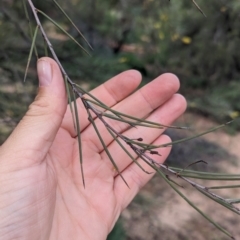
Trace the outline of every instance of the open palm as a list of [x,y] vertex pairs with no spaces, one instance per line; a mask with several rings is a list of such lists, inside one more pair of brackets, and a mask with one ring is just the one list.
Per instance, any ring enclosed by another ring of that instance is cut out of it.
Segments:
[[[99,140],[93,126],[89,123],[87,114],[80,100],[78,100],[79,116],[81,125],[84,177],[87,186],[83,186],[78,153],[78,142],[72,121],[71,112],[67,106],[64,86],[60,72],[55,62],[47,57],[42,60],[51,63],[52,73],[52,81],[50,85],[42,87],[36,99],[23,119],[9,138],[0,148],[0,220],[0,235],[5,239],[79,239],[101,240],[107,237],[123,209],[129,204],[142,186],[146,184],[153,174],[146,174],[135,164],[131,160],[112,138],[98,118],[94,120],[108,148],[129,186],[128,188],[112,165]],[[107,105],[119,111],[141,118],[147,117],[147,119],[164,124],[170,124],[185,111],[186,104],[184,98],[180,94],[175,94],[179,87],[179,80],[173,74],[164,74],[139,90],[131,94],[137,88],[142,78],[137,71],[131,70],[122,73],[90,92]],[[106,120],[118,131],[131,138],[143,138],[145,142],[158,144],[171,141],[166,135],[162,135],[163,130],[159,130],[140,127],[132,128],[123,123],[112,120]],[[171,148],[160,149],[161,156],[154,155],[154,159],[159,162],[164,162]],[[149,166],[139,160],[144,169],[152,172]],[[45,75],[39,69],[39,75]]]

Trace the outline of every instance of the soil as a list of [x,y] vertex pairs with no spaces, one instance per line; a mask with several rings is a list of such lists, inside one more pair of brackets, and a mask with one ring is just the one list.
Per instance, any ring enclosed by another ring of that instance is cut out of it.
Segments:
[[[122,214],[122,220],[127,236],[126,240],[210,240],[226,240],[230,238],[218,230],[210,223],[206,220],[170,188],[161,177],[155,176],[141,191],[128,208]],[[231,136],[223,130],[219,130],[214,132],[193,140],[179,144],[174,145],[171,153],[167,161],[167,165],[184,167],[193,162],[202,159],[208,163],[207,165],[202,163],[194,165],[191,169],[207,171],[234,173],[239,173],[240,157],[240,133]],[[229,231],[236,239],[240,239],[240,217],[236,214],[226,209],[215,202],[209,199],[184,182],[179,183],[184,187],[183,192],[198,207],[215,221]],[[189,131],[183,130],[172,130],[167,132],[174,141],[203,131],[217,125],[217,124],[206,118],[193,114],[187,114],[178,121],[178,125],[193,126],[195,128]],[[239,198],[240,192],[238,188],[226,190],[216,190],[217,193],[226,198]],[[199,183],[205,186],[209,186],[225,184],[239,184],[238,181],[225,183],[221,181],[203,181],[195,180]]]

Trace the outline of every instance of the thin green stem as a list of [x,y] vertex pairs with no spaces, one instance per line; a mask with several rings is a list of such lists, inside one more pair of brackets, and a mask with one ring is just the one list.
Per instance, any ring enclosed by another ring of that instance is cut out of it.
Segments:
[[30,50],[27,64],[24,77],[24,81],[25,83],[26,79],[30,63],[31,59],[32,59],[32,55],[35,44],[38,31],[39,27],[38,24],[35,29],[35,30],[31,46]]
[[63,9],[58,3],[56,0],[52,0],[59,9],[64,15],[73,26],[77,31],[79,34],[84,40],[92,50],[93,50],[92,46],[90,44],[78,28],[71,19],[66,13]]
[[76,100],[75,94],[73,91],[73,97],[75,116],[75,120],[77,136],[78,140],[79,152],[80,163],[82,178],[82,180],[84,188],[85,188],[85,182],[84,177],[83,164],[82,147],[81,134],[80,123],[78,115],[78,110]]
[[233,239],[236,239],[233,236],[220,225],[213,220],[207,215],[203,212],[194,204],[180,191],[167,179],[163,172],[156,168],[156,170],[163,179],[171,186],[173,190],[179,194],[184,200],[200,214],[211,223],[218,229],[222,232],[228,236]]
[[102,145],[104,149],[104,150],[108,156],[115,169],[124,182],[129,189],[129,185],[128,184],[122,175],[122,174],[119,169],[117,165],[111,155],[101,135],[98,129],[90,112],[89,109],[87,109],[89,120],[92,124]]
[[72,40],[86,53],[90,56],[90,55],[86,49],[77,41],[76,42],[75,38],[66,31],[57,23],[51,18],[46,14],[40,10],[38,9],[35,10],[40,13],[50,21],[63,32]]

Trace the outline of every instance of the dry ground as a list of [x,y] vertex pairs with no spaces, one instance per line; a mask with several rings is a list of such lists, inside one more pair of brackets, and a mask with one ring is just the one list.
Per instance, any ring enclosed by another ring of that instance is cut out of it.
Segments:
[[[193,209],[182,199],[159,177],[155,176],[153,180],[143,188],[141,192],[135,199],[131,205],[123,212],[122,216],[124,227],[127,232],[127,240],[221,240],[230,239],[216,229],[213,225],[209,223]],[[240,161],[240,133],[230,137],[225,131],[221,130],[197,139],[174,146],[171,154],[167,162],[174,165],[178,164],[183,167],[197,160],[202,159],[208,162],[208,165],[200,164],[196,167],[200,170],[218,171],[223,172],[239,173]],[[184,187],[184,193],[199,207],[207,213],[216,221],[225,227],[233,234],[236,239],[240,239],[240,217],[220,206],[194,190],[191,186],[181,182]],[[193,126],[199,132],[216,125],[208,119],[203,117],[191,114],[186,114],[181,120],[179,124],[185,124]],[[240,193],[239,189],[223,190],[221,194],[227,198],[239,198]],[[193,133],[173,130],[175,131],[169,131],[169,135],[174,139],[185,137]],[[209,182],[197,181],[203,184],[209,186],[222,184],[220,182]],[[239,184],[237,181],[232,184]]]

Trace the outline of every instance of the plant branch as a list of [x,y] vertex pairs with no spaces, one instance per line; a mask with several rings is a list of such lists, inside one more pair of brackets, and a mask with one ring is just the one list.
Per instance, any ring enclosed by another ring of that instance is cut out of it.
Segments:
[[[204,179],[217,179],[233,181],[235,180],[239,180],[240,176],[238,175],[226,175],[196,172],[186,169],[181,169],[168,167],[167,165],[156,162],[151,156],[161,154],[155,149],[159,149],[173,145],[181,142],[190,140],[216,130],[230,123],[223,124],[217,127],[191,137],[159,145],[154,145],[143,142],[141,136],[137,139],[131,139],[114,129],[111,124],[106,121],[106,118],[111,119],[113,121],[119,121],[129,125],[129,128],[138,126],[152,128],[164,129],[170,127],[180,129],[189,129],[185,127],[168,126],[138,118],[122,113],[110,108],[88,92],[84,91],[81,87],[73,82],[68,75],[57,56],[51,43],[42,25],[38,16],[38,12],[42,14],[54,24],[59,27],[57,23],[40,10],[36,9],[32,1],[33,0],[27,0],[34,16],[37,26],[41,32],[45,42],[51,53],[61,70],[64,77],[68,99],[73,116],[75,119],[74,124],[79,143],[79,152],[80,162],[83,184],[85,186],[83,171],[83,163],[81,145],[81,140],[80,136],[81,132],[78,115],[76,100],[75,96],[78,96],[81,100],[87,112],[89,121],[92,125],[105,151],[114,167],[127,186],[128,184],[123,177],[108,149],[99,131],[94,118],[99,119],[103,124],[112,137],[127,154],[132,161],[140,167],[145,173],[150,174],[150,172],[146,171],[137,160],[140,159],[146,163],[159,173],[170,186],[194,208],[202,215],[212,223],[220,230],[229,236],[234,239],[229,233],[203,213],[172,184],[182,187],[170,178],[170,176],[174,176],[181,179],[200,192],[213,200],[234,212],[240,215],[240,209],[233,205],[234,203],[238,202],[238,199],[227,199],[211,191],[211,189],[216,189],[221,187],[206,187],[190,179],[191,178]],[[61,30],[80,47],[83,48],[73,37],[60,27]],[[74,103],[72,107],[70,89],[72,92]],[[204,14],[194,0],[192,1],[200,11]],[[162,171],[167,172],[166,175]],[[61,7],[60,10],[64,12]],[[34,43],[33,44],[31,50],[32,51]],[[92,112],[95,116],[93,117]]]

